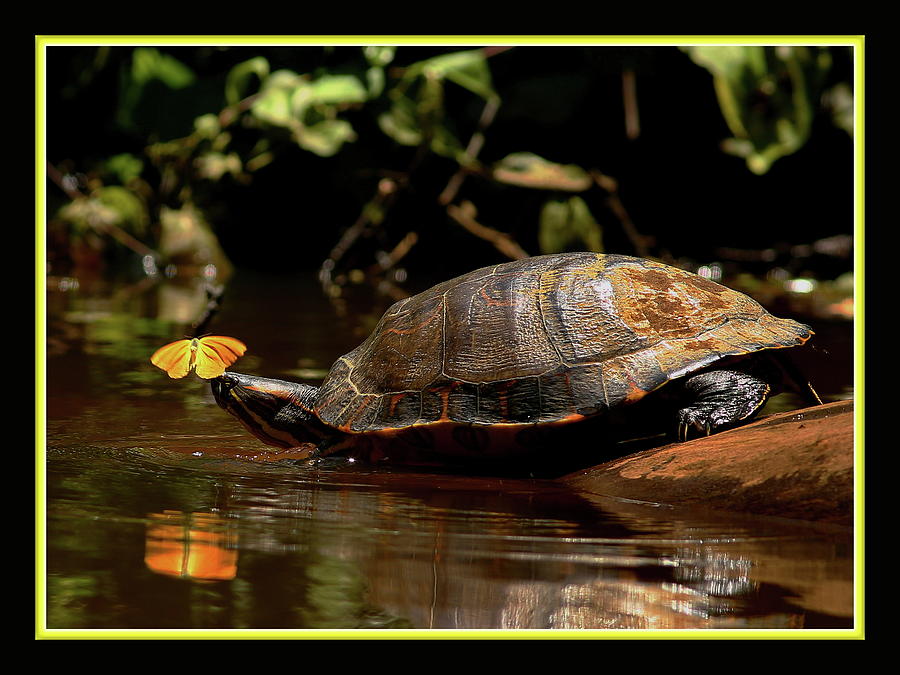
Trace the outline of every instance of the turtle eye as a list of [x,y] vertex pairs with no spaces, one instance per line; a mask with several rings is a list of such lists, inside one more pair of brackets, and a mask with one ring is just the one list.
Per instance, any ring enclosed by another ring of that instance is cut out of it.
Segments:
[[226,372],[226,376],[218,377],[210,380],[211,390],[215,399],[221,408],[228,410],[227,402],[232,399],[230,395],[237,384],[233,378],[228,378]]

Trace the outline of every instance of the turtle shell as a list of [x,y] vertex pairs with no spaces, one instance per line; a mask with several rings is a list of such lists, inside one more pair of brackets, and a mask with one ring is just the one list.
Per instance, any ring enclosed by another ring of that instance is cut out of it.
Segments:
[[813,334],[806,325],[773,316],[749,297],[692,273],[656,262],[626,256],[580,253],[540,256],[476,270],[396,303],[385,313],[374,332],[358,347],[336,361],[321,388],[314,410],[323,423],[349,433],[388,431],[419,425],[529,425],[580,420],[638,400],[671,381],[723,359],[761,350],[799,346]]

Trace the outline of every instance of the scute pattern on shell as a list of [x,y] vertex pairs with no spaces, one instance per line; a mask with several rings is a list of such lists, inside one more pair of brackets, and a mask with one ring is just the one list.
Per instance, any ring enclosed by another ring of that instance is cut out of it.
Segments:
[[812,334],[808,327],[792,320],[774,317],[751,298],[689,272],[647,260],[623,256],[587,253],[541,256],[480,269],[392,305],[368,340],[335,363],[320,390],[315,411],[325,423],[348,432],[378,431],[434,423],[523,424],[560,422],[603,413],[610,408],[637,400],[670,381],[726,357],[803,344]]

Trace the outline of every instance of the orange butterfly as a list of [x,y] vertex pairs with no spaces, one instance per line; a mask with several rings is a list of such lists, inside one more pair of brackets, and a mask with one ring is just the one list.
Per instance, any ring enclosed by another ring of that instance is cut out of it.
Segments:
[[167,372],[170,378],[183,378],[194,368],[198,376],[205,379],[220,377],[228,367],[247,351],[245,344],[234,338],[226,336],[209,335],[204,337],[180,340],[167,344],[156,351],[150,358],[152,364]]

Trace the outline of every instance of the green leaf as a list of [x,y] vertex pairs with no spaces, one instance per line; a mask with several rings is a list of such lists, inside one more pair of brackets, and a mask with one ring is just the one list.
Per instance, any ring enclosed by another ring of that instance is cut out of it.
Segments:
[[447,127],[442,124],[434,125],[431,146],[432,151],[442,156],[454,159],[461,163],[464,161],[465,149],[453,133]]
[[254,75],[263,83],[269,74],[269,62],[263,57],[254,57],[235,66],[230,70],[226,78],[225,89],[226,102],[230,105],[237,103],[244,97],[250,78]]
[[138,237],[145,235],[149,219],[143,200],[125,187],[112,185],[102,187],[94,191],[89,198],[75,199],[60,210],[59,217],[73,225],[76,232],[82,232],[92,229],[102,231],[108,226],[116,226]]
[[364,86],[357,77],[350,75],[328,75],[316,79],[311,85],[311,94],[313,102],[328,104],[338,104],[359,103],[367,100],[368,94]]
[[356,135],[351,125],[344,120],[324,120],[313,125],[304,127],[296,133],[298,142],[301,147],[323,157],[332,156],[338,152],[344,143],[355,140]]
[[160,80],[170,88],[175,89],[184,88],[194,83],[195,79],[194,73],[186,66],[172,56],[164,54],[153,48],[138,47],[134,49],[132,55],[131,78],[133,82],[141,86],[154,79]]
[[127,153],[122,153],[109,158],[104,163],[103,167],[105,172],[114,176],[120,184],[126,184],[131,180],[138,177],[142,173],[144,164],[142,160],[134,155]]
[[441,55],[415,64],[410,67],[410,74],[423,75],[440,80],[449,80],[485,99],[496,99],[497,95],[492,86],[491,74],[482,48]]
[[737,81],[743,76],[746,70],[752,78],[763,77],[766,73],[765,47],[760,46],[747,46],[731,45],[725,46],[705,45],[684,48],[695,63],[704,67],[713,73]]
[[371,67],[365,72],[368,95],[372,98],[376,98],[383,92],[386,80],[385,76],[384,69],[377,67]]
[[[120,125],[127,129],[137,126],[144,106],[143,96],[146,88],[154,82],[160,82],[170,90],[179,90],[191,86],[196,80],[194,73],[186,66],[173,57],[162,53],[154,48],[138,47],[133,50],[130,67],[126,66],[121,72],[120,96],[117,113],[117,120]],[[159,93],[155,92],[153,104],[158,107],[162,105],[159,100]]]
[[[417,146],[426,141],[426,135],[430,136],[430,149],[437,154],[460,161],[464,158],[465,149],[452,132],[437,119],[442,111],[439,107],[435,109],[439,104],[434,96],[417,103],[405,96],[399,96],[394,101],[390,109],[378,116],[378,124],[382,131],[398,143],[408,146]],[[427,129],[422,127],[427,124]]]
[[581,197],[573,196],[566,200],[553,199],[546,202],[541,211],[539,227],[539,245],[542,253],[546,254],[577,250],[588,250],[598,252],[603,251],[602,236],[602,229],[594,219],[586,203]]
[[334,118],[337,114],[337,106],[365,101],[369,95],[359,79],[351,75],[326,75],[312,82],[291,71],[281,70],[275,72],[265,80],[258,99],[251,106],[252,113],[257,118],[270,124],[291,129],[294,138],[301,147],[324,157],[332,156],[340,150],[344,143],[355,140],[356,135],[349,122]]
[[119,186],[105,186],[95,191],[92,196],[102,204],[112,209],[117,214],[115,224],[139,237],[145,233],[149,218],[144,202],[139,196],[127,188]]
[[298,91],[309,84],[297,73],[287,70],[279,70],[268,76],[264,81],[258,97],[251,105],[251,112],[256,118],[273,125],[287,127],[291,127],[295,120],[292,100]]
[[778,158],[794,153],[805,144],[811,132],[814,110],[820,99],[825,76],[830,67],[830,56],[826,49],[815,49],[799,46],[780,45],[776,47],[746,46],[696,46],[683,48],[695,63],[707,69],[713,75],[713,83],[723,116],[733,136],[722,144],[726,152],[744,158],[749,169],[757,174],[764,174]]
[[303,81],[300,85],[293,89],[290,95],[290,113],[292,118],[302,123],[307,110],[314,103],[314,98],[312,86]]
[[371,45],[363,47],[363,52],[367,62],[370,66],[366,71],[365,75],[367,91],[370,98],[374,98],[378,96],[383,92],[386,80],[384,68],[393,60],[396,51],[396,47],[392,46]]
[[390,92],[392,103],[389,111],[378,116],[378,122],[382,131],[400,144],[412,146],[428,143],[431,150],[437,154],[462,162],[466,160],[464,147],[444,120],[444,82],[450,80],[487,99],[496,99],[483,51],[479,49],[442,55],[413,64],[407,68],[400,84]]
[[208,152],[196,158],[195,163],[199,176],[211,180],[216,181],[222,178],[226,174],[237,176],[241,174],[243,167],[239,154],[233,152],[228,154],[217,152]]
[[493,166],[493,178],[500,182],[521,187],[579,192],[589,189],[594,184],[588,172],[576,165],[564,165],[552,162],[531,152],[511,153]]
[[823,96],[823,102],[831,114],[834,124],[839,128],[844,130],[852,137],[854,133],[854,107],[853,92],[850,86],[846,83],[838,83],[829,89]]
[[252,114],[259,119],[273,125],[289,127],[294,119],[292,108],[291,91],[279,88],[270,88],[261,95],[251,106]]
[[197,117],[194,121],[194,129],[196,134],[203,138],[211,140],[217,137],[221,131],[221,125],[218,116],[211,113]]
[[382,68],[386,66],[393,60],[396,51],[396,47],[392,46],[372,45],[363,47],[363,53],[369,65],[375,67]]
[[415,102],[405,95],[396,97],[388,111],[378,116],[378,124],[383,132],[399,144],[409,146],[416,146],[422,143],[423,133],[418,122]]
[[263,83],[262,89],[266,90],[271,89],[291,90],[299,86],[308,81],[305,77],[293,71],[285,69],[281,69],[270,74]]

